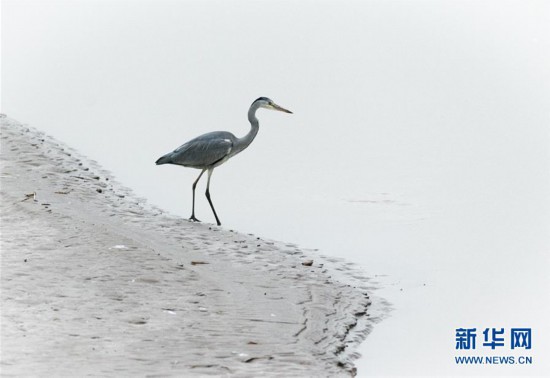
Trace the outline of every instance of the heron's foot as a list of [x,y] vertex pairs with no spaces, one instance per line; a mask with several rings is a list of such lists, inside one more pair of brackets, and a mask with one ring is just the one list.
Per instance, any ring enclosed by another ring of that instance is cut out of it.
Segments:
[[197,222],[202,222],[198,219],[197,219],[193,214],[189,219],[190,221]]

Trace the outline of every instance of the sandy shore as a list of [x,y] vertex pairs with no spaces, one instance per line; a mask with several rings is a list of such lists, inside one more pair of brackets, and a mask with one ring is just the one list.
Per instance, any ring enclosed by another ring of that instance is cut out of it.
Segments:
[[[1,375],[99,375],[116,376],[149,375],[324,376],[348,376],[354,374],[355,349],[372,327],[367,310],[369,300],[361,276],[352,265],[326,259],[292,245],[243,234],[212,225],[192,223],[149,206],[115,181],[110,174],[76,152],[42,133],[4,117],[1,121],[2,132],[1,323]],[[315,260],[312,266],[301,265],[308,260]]]

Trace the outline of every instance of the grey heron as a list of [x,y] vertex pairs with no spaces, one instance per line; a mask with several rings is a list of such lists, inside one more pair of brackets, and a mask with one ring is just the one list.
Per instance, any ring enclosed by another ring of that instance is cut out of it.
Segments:
[[259,122],[256,116],[256,111],[261,108],[271,109],[288,113],[293,113],[274,103],[271,99],[264,97],[260,97],[253,102],[250,107],[248,113],[248,119],[251,125],[250,131],[243,138],[238,138],[231,133],[226,131],[219,131],[207,133],[199,136],[182,145],[173,151],[162,156],[156,162],[157,165],[168,164],[173,164],[202,170],[192,186],[192,193],[193,193],[191,221],[200,222],[195,216],[195,189],[197,184],[205,171],[208,171],[208,177],[207,186],[205,194],[215,217],[218,226],[222,225],[221,224],[212,202],[209,189],[211,176],[214,169],[242,151],[247,148],[257,135],[259,128]]

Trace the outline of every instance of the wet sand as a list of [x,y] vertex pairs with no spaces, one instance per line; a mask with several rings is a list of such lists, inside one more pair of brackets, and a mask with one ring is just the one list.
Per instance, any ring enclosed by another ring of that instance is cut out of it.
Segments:
[[[192,223],[153,207],[116,182],[109,173],[68,147],[36,130],[5,117],[1,119],[2,134],[1,319],[1,375],[188,376],[192,375],[279,376],[348,376],[356,374],[353,362],[358,356],[356,348],[371,328],[372,322],[367,311],[370,301],[363,282],[367,281],[353,265],[322,257],[312,251],[207,224]],[[311,266],[302,265],[309,260],[314,260]]]

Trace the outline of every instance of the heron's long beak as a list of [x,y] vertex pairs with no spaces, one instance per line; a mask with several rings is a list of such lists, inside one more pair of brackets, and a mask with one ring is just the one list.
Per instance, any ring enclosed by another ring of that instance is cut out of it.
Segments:
[[284,108],[276,104],[273,104],[272,107],[275,110],[281,111],[287,113],[294,114],[291,111]]

